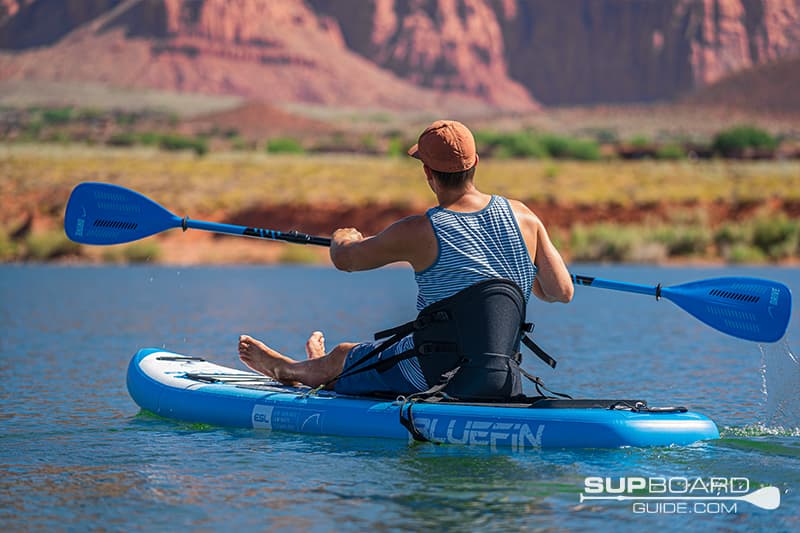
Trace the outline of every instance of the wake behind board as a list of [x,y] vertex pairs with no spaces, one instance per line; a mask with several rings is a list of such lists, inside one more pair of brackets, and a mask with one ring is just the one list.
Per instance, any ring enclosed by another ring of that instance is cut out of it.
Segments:
[[[224,367],[200,358],[154,349],[141,349],[131,360],[127,375],[127,384],[130,395],[141,408],[165,417],[190,422],[232,427],[264,429],[323,435],[411,440],[409,432],[399,421],[401,402],[376,398],[346,396],[326,391],[309,395],[309,389],[285,386],[257,373]],[[525,404],[474,404],[447,402],[413,404],[414,426],[429,440],[444,443],[506,447],[516,450],[535,448],[605,448],[686,445],[699,441],[719,438],[717,426],[706,416],[681,409],[649,409],[643,402],[602,400],[556,400],[548,399]]]

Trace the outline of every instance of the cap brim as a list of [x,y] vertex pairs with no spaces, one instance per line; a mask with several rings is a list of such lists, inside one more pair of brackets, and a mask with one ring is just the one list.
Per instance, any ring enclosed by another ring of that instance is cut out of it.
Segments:
[[419,154],[419,147],[418,143],[412,146],[407,152],[408,155],[414,158],[422,160]]

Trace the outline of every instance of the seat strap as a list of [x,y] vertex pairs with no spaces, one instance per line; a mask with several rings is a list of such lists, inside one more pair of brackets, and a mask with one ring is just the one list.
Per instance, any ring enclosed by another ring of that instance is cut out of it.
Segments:
[[375,340],[390,337],[363,356],[346,370],[316,389],[322,389],[341,378],[376,368],[388,369],[393,364],[418,354],[423,355],[445,351],[454,345],[432,345],[425,351],[418,348],[412,351],[406,351],[391,357],[391,358],[362,367],[361,365],[375,355],[387,349],[398,342],[407,335],[417,330],[423,329],[433,322],[446,321],[452,319],[446,311],[439,311],[426,315],[421,316],[414,320],[393,328],[380,331],[374,334]]
[[[523,344],[527,347],[543,361],[552,368],[555,369],[557,361],[548,354],[531,339],[527,334],[523,333],[521,340]],[[526,323],[523,328],[530,326],[531,325]],[[530,329],[523,329],[523,331],[530,331]]]
[[540,396],[547,398],[553,398],[542,392],[542,389],[553,395],[566,399],[573,399],[572,396],[565,393],[561,393],[554,391],[550,389],[545,385],[540,377],[533,375],[521,368],[520,369],[521,373],[528,379],[534,383],[536,389]]
[[404,336],[414,331],[423,329],[434,322],[441,322],[450,320],[452,316],[446,311],[436,311],[428,314],[420,315],[417,319],[395,327],[380,331],[374,334],[374,339],[377,340],[394,335],[400,334]]
[[435,444],[442,444],[421,433],[416,427],[414,423],[412,411],[413,406],[417,401],[430,402],[435,402],[444,399],[454,399],[442,391],[444,390],[454,377],[462,369],[463,360],[457,366],[442,375],[439,382],[425,391],[419,392],[402,398],[402,403],[400,407],[399,414],[400,423],[408,430],[414,440],[418,442],[431,442]]
[[360,368],[350,369],[346,372],[342,373],[339,377],[345,377],[375,369],[380,372],[384,372],[401,361],[419,355],[415,348],[413,348],[394,355],[386,359],[382,359]]

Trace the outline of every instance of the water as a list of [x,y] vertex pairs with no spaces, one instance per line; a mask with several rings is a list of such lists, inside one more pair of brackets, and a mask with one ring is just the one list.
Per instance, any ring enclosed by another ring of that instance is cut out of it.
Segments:
[[[528,317],[536,322],[536,340],[560,361],[556,372],[529,356],[528,363],[554,389],[585,397],[643,397],[654,405],[684,404],[715,419],[723,432],[720,441],[679,448],[600,450],[536,450],[522,453],[453,446],[415,445],[385,440],[318,437],[184,424],[141,413],[127,394],[124,378],[128,361],[138,347],[151,346],[205,356],[220,363],[240,367],[234,352],[238,333],[248,332],[295,356],[312,329],[323,329],[328,343],[369,338],[373,332],[412,317],[415,288],[409,270],[395,269],[348,275],[324,268],[254,267],[229,268],[0,266],[0,492],[0,531],[159,531],[189,528],[196,530],[337,531],[446,529],[472,531],[653,529],[663,527],[734,531],[797,531],[800,526],[800,415],[795,401],[800,375],[796,346],[798,315],[796,308],[787,341],[763,347],[714,332],[667,301],[579,286],[571,305],[532,303]],[[769,485],[781,489],[782,505],[772,512],[738,501],[735,513],[634,513],[630,502],[578,502],[586,476],[664,478],[747,477],[753,489]],[[576,273],[632,282],[669,285],[721,275],[751,275],[784,281],[800,296],[800,269],[711,269],[575,266]]]

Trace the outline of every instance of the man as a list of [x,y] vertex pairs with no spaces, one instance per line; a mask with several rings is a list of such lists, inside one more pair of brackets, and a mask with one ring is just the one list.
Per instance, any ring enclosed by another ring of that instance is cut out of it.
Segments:
[[[350,271],[370,270],[395,262],[407,262],[412,266],[419,289],[417,304],[419,310],[486,279],[499,278],[510,279],[522,289],[526,302],[531,292],[546,302],[569,302],[573,294],[573,284],[562,258],[552,243],[540,219],[521,202],[479,192],[474,183],[478,158],[472,133],[460,122],[440,119],[426,128],[408,154],[422,161],[427,183],[438,199],[438,206],[421,215],[408,217],[393,224],[375,236],[366,238],[355,228],[338,229],[333,233],[330,254],[333,263],[339,270]],[[313,387],[329,384],[376,347],[376,343],[341,343],[326,355],[321,332],[314,332],[306,344],[307,360],[296,361],[277,352],[251,336],[241,335],[238,348],[241,360],[252,369],[286,383],[300,383]],[[389,369],[371,370],[341,377],[334,384],[335,391],[348,394],[394,393],[404,395],[424,391],[434,384],[426,382],[417,356],[401,360]],[[410,335],[380,354],[385,358],[414,347]]]

